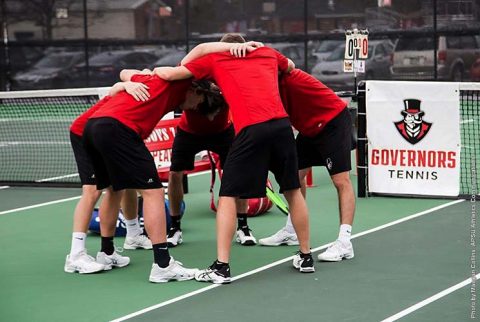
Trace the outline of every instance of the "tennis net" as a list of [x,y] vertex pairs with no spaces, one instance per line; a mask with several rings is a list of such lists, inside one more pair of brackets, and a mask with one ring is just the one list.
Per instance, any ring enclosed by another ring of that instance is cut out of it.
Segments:
[[74,158],[70,145],[69,128],[73,120],[107,93],[108,88],[89,88],[84,89],[47,90],[37,91],[0,92],[0,185],[30,185],[53,186],[74,186],[80,183]]

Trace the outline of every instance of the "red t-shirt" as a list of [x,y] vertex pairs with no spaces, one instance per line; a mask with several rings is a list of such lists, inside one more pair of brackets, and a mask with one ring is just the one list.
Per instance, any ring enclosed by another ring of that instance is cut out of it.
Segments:
[[194,134],[201,135],[207,135],[219,133],[227,129],[231,124],[229,109],[227,108],[222,108],[218,114],[211,121],[205,116],[201,114],[195,110],[186,110],[182,113],[178,127],[184,131]]
[[172,82],[164,81],[157,76],[141,75],[140,74],[132,76],[131,81],[143,83],[149,87],[150,98],[146,101],[137,101],[129,94],[125,92],[121,92],[112,97],[103,107],[95,112],[90,118],[110,117],[115,119],[135,131],[143,139],[147,138],[163,116],[177,107],[185,100],[186,93],[191,84],[191,80],[176,81]]
[[91,115],[93,114],[107,102],[110,98],[110,96],[105,96],[105,97],[92,106],[86,111],[76,118],[71,125],[70,130],[73,133],[77,135],[82,136],[86,124]]
[[288,59],[278,52],[268,47],[262,47],[249,54],[244,58],[236,58],[227,52],[206,55],[187,64],[185,66],[197,79],[208,78],[213,79],[220,88],[231,110],[234,126],[237,133],[245,127],[273,119],[288,117],[282,105],[278,88],[278,71],[286,71],[288,67]]
[[336,95],[332,90],[310,75],[298,69],[294,69],[291,73],[283,75],[280,84],[280,88],[282,101],[289,116],[292,124],[302,135],[311,137],[317,135],[325,126],[329,122],[345,109],[347,104]]

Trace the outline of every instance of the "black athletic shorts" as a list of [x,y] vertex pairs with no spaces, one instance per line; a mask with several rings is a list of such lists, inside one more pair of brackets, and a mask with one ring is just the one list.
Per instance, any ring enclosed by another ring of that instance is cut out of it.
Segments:
[[195,169],[194,168],[195,155],[204,150],[212,151],[219,155],[222,168],[235,135],[233,125],[219,133],[208,135],[197,135],[182,130],[178,128],[173,144],[172,151],[172,156],[170,170],[173,171],[182,171]]
[[149,189],[162,188],[163,186],[158,176],[154,160],[143,141],[137,133],[117,120],[112,118],[105,117],[101,118],[90,119],[87,123],[84,132],[83,138],[85,148],[92,162],[97,182],[97,189],[100,190],[112,186],[114,191],[130,188],[131,189]]
[[266,195],[266,183],[269,170],[273,172],[280,187],[280,192],[299,188],[298,168],[294,137],[289,118],[283,118],[252,125],[242,129],[235,138],[226,160],[224,167],[219,196],[239,197],[243,199],[263,197]]
[[70,138],[71,144],[74,154],[80,179],[82,185],[96,185],[96,181],[94,173],[94,169],[91,161],[84,147],[83,143],[82,136],[77,135],[70,131]]
[[308,137],[298,134],[296,141],[297,148],[299,169],[303,169],[315,166],[326,166],[330,175],[332,175],[351,170],[351,143],[352,119],[346,107],[341,113],[328,123],[322,131],[314,137]]

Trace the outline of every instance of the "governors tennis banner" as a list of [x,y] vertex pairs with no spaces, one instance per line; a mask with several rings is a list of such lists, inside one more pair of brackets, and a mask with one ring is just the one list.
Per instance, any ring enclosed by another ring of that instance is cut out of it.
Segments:
[[366,87],[367,133],[368,141],[368,184],[370,192],[375,193],[451,196],[457,196],[459,192],[460,152],[459,90],[458,83],[422,82],[397,82],[368,81]]

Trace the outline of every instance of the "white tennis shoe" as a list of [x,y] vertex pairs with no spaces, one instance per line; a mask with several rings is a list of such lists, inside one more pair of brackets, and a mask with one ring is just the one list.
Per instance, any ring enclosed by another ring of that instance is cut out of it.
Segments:
[[146,235],[140,234],[140,235],[132,237],[126,237],[123,247],[125,249],[132,250],[140,248],[145,249],[152,249],[152,244],[150,240]]
[[114,267],[118,267],[119,268],[127,266],[130,262],[130,258],[128,257],[119,255],[115,250],[111,255],[107,255],[106,253],[102,252],[98,252],[96,258],[97,263],[103,264],[105,266],[105,270],[110,270]]
[[73,273],[77,272],[81,274],[89,274],[99,272],[105,270],[105,266],[101,263],[97,263],[93,257],[87,254],[86,250],[84,250],[79,253],[72,256],[70,254],[66,256],[65,266],[64,267],[64,271],[68,273]]
[[171,228],[168,233],[167,236],[167,242],[169,247],[173,247],[177,246],[183,242],[182,231],[183,230],[177,229],[173,229]]
[[236,242],[240,243],[242,245],[247,246],[251,246],[256,245],[257,242],[255,238],[252,234],[250,229],[247,227],[243,228],[245,227],[239,228],[236,232]]
[[337,239],[332,245],[328,247],[326,251],[318,255],[318,259],[321,261],[336,262],[340,261],[344,259],[350,259],[354,258],[354,253],[352,244],[350,241],[346,244]]
[[295,233],[290,233],[283,228],[271,236],[264,238],[260,239],[259,241],[260,245],[267,246],[271,246],[290,245],[288,246],[295,245],[299,245],[298,239]]
[[162,283],[174,280],[180,281],[191,280],[195,278],[195,274],[199,271],[195,268],[191,269],[187,268],[184,268],[182,263],[173,259],[173,257],[170,257],[169,266],[162,268],[155,263],[152,264],[151,272],[149,277],[149,281],[153,283]]

